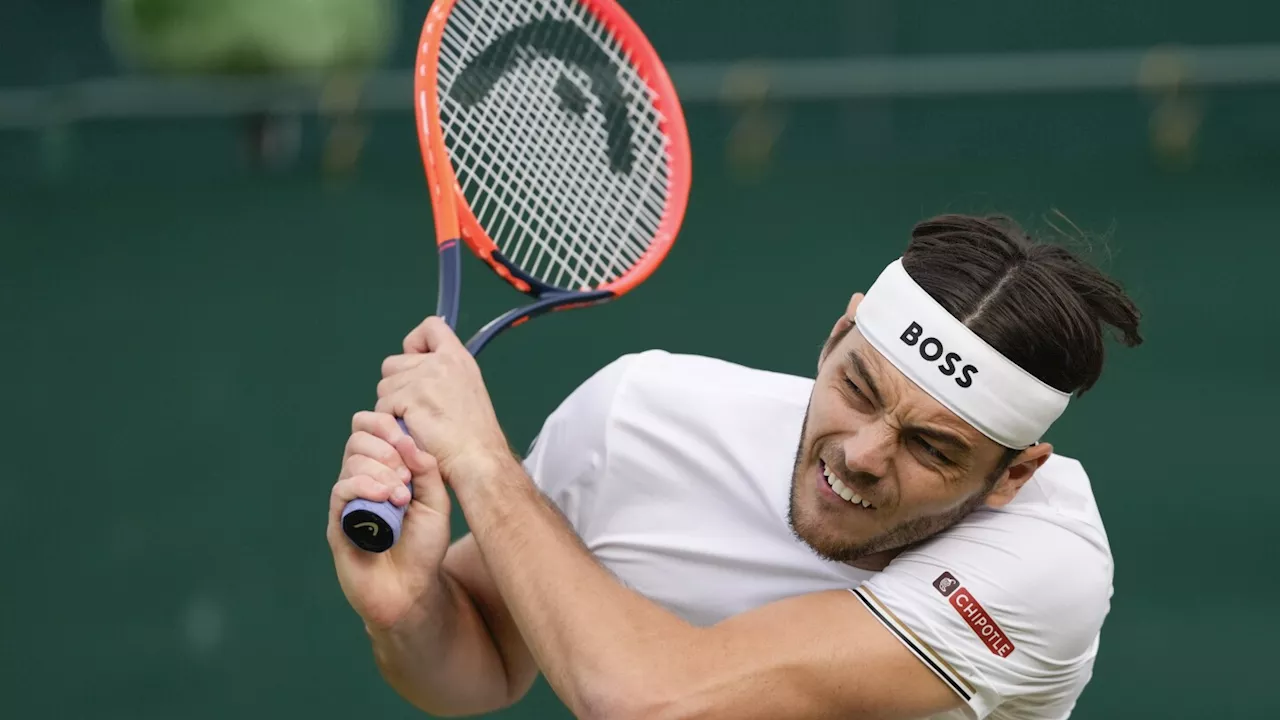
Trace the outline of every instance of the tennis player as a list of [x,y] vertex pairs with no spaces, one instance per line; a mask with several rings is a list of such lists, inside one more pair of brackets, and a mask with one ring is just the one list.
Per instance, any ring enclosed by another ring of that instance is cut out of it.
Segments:
[[[404,353],[385,360],[375,411],[358,413],[332,497],[328,534],[342,588],[366,626],[382,676],[408,701],[434,715],[474,715],[508,706],[522,697],[540,671],[571,711],[583,718],[1065,718],[1090,680],[1112,591],[1113,561],[1086,470],[1043,440],[1072,397],[1090,390],[1101,374],[1107,325],[1129,346],[1140,344],[1138,311],[1119,285],[1058,246],[1038,243],[1005,218],[944,216],[918,224],[904,253],[837,317],[811,379],[744,367],[717,359],[652,351],[621,357],[585,381],[551,414],[523,462],[510,452],[475,363],[446,324],[431,317],[405,339]],[[401,542],[384,554],[360,552],[342,535],[338,514],[355,496],[410,505]],[[451,544],[446,483],[453,488],[472,533]],[[404,417],[413,439],[398,431],[394,416]]]

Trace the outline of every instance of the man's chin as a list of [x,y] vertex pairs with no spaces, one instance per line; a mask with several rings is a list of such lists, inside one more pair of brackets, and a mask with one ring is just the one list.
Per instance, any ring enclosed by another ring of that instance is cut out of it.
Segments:
[[873,539],[868,542],[851,542],[847,537],[837,539],[826,533],[816,533],[803,528],[797,528],[793,526],[793,533],[817,555],[828,561],[844,563],[852,563],[880,551],[878,539]]
[[793,474],[787,520],[793,535],[820,557],[832,562],[851,563],[882,551],[891,538],[884,534],[856,537],[849,527],[834,527],[835,523],[825,521],[838,519],[851,520],[847,515],[823,506],[813,484],[804,480],[813,472],[814,465],[806,469],[797,463]]
[[814,519],[816,513],[800,512],[793,506],[788,518],[790,528],[794,536],[819,556],[830,561],[848,563],[855,561],[878,551],[878,547],[884,538],[876,537],[864,539],[851,537],[847,530],[841,531],[837,529],[825,527],[823,523]]
[[882,567],[902,552],[955,525],[981,504],[981,497],[976,497],[951,512],[918,518],[895,525],[874,535],[857,537],[846,528],[830,528],[821,522],[819,513],[793,513],[789,518],[793,534],[823,559],[849,564],[859,561],[867,561],[858,566],[873,569]]

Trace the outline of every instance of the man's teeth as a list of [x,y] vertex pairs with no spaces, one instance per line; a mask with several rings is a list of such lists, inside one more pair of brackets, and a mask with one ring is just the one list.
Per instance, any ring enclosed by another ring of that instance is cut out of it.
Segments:
[[828,483],[835,493],[850,503],[857,505],[859,504],[865,508],[871,508],[875,507],[869,501],[862,498],[840,480],[832,474],[828,467],[823,463],[822,470],[824,475]]

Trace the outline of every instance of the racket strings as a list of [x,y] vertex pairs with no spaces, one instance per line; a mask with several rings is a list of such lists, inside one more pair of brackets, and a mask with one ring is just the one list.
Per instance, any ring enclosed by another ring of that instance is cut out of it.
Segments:
[[[548,259],[548,245],[541,244],[537,257],[531,259],[527,254],[523,256],[519,255],[519,246],[513,250],[514,260],[536,275],[543,274],[543,261]],[[572,246],[559,248],[558,259],[566,262],[562,265],[560,274],[552,280],[557,284],[563,283],[564,278],[564,270],[571,269],[573,260],[583,261],[584,251],[590,250],[576,244]],[[576,229],[571,227],[551,227],[552,232],[571,233]],[[579,273],[573,273],[574,277],[581,283],[582,277]],[[550,147],[544,143],[536,149],[542,149]],[[562,195],[567,188],[559,187]],[[582,191],[580,185],[573,190]],[[535,246],[530,244],[529,251],[533,250]],[[591,195],[579,195],[579,197],[591,197]],[[597,214],[585,217],[601,217]],[[534,37],[533,42],[537,42],[540,38]],[[578,217],[584,217],[580,212]],[[512,52],[509,47],[508,53]],[[528,189],[527,184],[524,189]]]
[[[542,193],[535,191],[536,178],[523,171],[523,166],[502,170],[495,182],[487,173],[493,157],[513,154],[518,149],[511,145],[497,145],[484,139],[493,137],[483,125],[469,123],[462,128],[471,131],[469,140],[484,145],[485,152],[470,179],[462,181],[465,196],[478,196],[478,219],[500,245],[499,249],[516,264],[535,276],[541,275],[541,261],[545,258],[549,243],[529,243],[523,256],[521,250],[527,238],[546,238],[554,234],[570,236],[578,229],[573,222],[565,223],[560,215],[554,212],[544,197],[555,194],[565,195],[566,188],[550,182],[543,182]],[[567,261],[561,271],[573,268],[574,261],[583,262],[582,251],[576,246],[560,247],[560,259]],[[586,277],[574,271],[573,278],[576,284],[586,284]],[[509,108],[501,108],[496,112],[512,119]],[[532,214],[514,211],[518,206],[530,210]],[[501,239],[515,237],[515,243],[504,243]],[[488,189],[488,193],[476,192],[478,186]],[[584,189],[579,185],[572,189],[580,192]],[[536,257],[529,257],[535,250],[540,251]]]
[[[582,198],[596,201],[588,204],[593,206],[585,209],[585,214],[578,214],[583,218],[603,218],[608,217],[608,221],[614,220],[621,206],[615,205],[613,216],[606,216],[608,209],[601,207],[598,196],[594,193],[589,191],[576,196]],[[605,118],[605,127],[610,128],[619,122],[618,114],[625,111],[626,105],[622,103],[614,103],[609,116]],[[538,256],[532,266],[535,273],[542,269],[542,260],[549,257],[549,245],[543,245],[539,250]],[[573,254],[590,255],[593,247],[587,243],[571,242]],[[637,248],[632,241],[619,246],[631,250],[629,259],[633,261],[643,254],[643,248]],[[588,226],[584,228],[580,227],[571,229],[576,233],[576,237],[589,237],[597,228]],[[612,145],[609,149],[610,166],[616,168],[619,159]],[[610,264],[606,263],[603,267],[616,271],[620,274],[625,271],[626,265]],[[564,142],[563,132],[555,132],[561,128],[554,126],[550,129],[558,135],[557,139]],[[559,284],[566,268],[562,267],[561,272],[555,279],[555,283]],[[575,190],[582,192],[581,183],[574,179]],[[565,35],[565,29],[569,26],[561,25],[559,35]],[[557,83],[557,88],[567,79],[562,76]],[[560,253],[559,259],[565,260],[565,253]],[[605,35],[606,39],[613,40],[610,36]],[[594,186],[589,190],[596,190]],[[597,244],[594,248],[601,248]],[[598,256],[595,261],[600,262]]]
[[442,39],[439,56],[439,90],[442,120],[459,183],[477,220],[508,260],[540,281],[560,287],[594,287],[621,276],[643,256],[660,225],[666,203],[668,165],[667,144],[651,92],[616,39],[580,2],[563,0],[527,5],[501,1],[460,0],[452,11]]

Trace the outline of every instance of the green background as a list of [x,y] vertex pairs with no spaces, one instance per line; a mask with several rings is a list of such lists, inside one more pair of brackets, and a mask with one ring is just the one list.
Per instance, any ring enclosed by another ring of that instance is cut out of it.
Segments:
[[[436,270],[430,213],[409,112],[374,117],[358,169],[342,177],[321,171],[321,125],[307,117],[299,163],[275,172],[250,170],[239,155],[240,127],[233,119],[133,120],[0,132],[0,300],[5,506],[0,693],[6,718],[415,717],[376,675],[362,629],[336,585],[324,538],[326,503],[353,412],[371,405],[380,362],[434,305]],[[1094,258],[1123,282],[1145,312],[1145,346],[1112,352],[1101,383],[1068,411],[1050,440],[1089,469],[1116,554],[1116,592],[1096,670],[1075,717],[1279,717],[1273,654],[1277,643],[1274,509],[1280,496],[1272,453],[1280,331],[1274,298],[1280,177],[1280,90],[1264,87],[1196,92],[1202,120],[1190,153],[1173,165],[1151,150],[1154,98],[1130,92],[775,104],[768,109],[782,130],[767,160],[748,172],[733,163],[733,139],[758,120],[727,104],[687,104],[694,154],[694,183],[687,220],[671,256],[650,282],[611,307],[546,317],[501,337],[481,358],[491,392],[513,444],[523,446],[556,403],[591,372],[623,353],[658,347],[799,374],[810,373],[820,342],[846,301],[902,250],[912,223],[939,212],[1006,212],[1045,233],[1059,210],[1090,235]],[[876,53],[955,52],[1276,41],[1280,11],[1251,2],[1103,3],[854,3],[637,0],[626,4],[668,61]],[[7,2],[0,11],[0,85],[38,84],[105,74],[114,70],[99,37],[97,2]],[[469,332],[520,298],[500,281],[469,262],[460,324]],[[504,718],[563,717],[554,695],[541,683]],[[407,3],[393,64],[407,67],[425,3]]]

